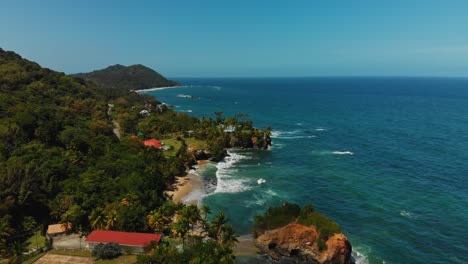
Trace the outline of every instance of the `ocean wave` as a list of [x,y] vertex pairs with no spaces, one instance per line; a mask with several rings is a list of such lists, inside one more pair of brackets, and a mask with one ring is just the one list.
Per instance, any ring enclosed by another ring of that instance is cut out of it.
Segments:
[[355,259],[355,263],[358,264],[369,264],[369,261],[367,256],[354,249],[353,249],[352,253],[352,257]]
[[319,128],[321,127],[317,128],[316,127],[315,131],[327,131],[327,129],[325,128]]
[[312,151],[312,154],[315,155],[321,156],[328,155],[355,155],[355,153],[350,151]]
[[310,135],[306,136],[290,136],[278,137],[278,139],[287,139],[285,140],[290,139],[309,139],[317,137],[316,135]]
[[317,136],[315,135],[303,135],[308,133],[306,132],[308,131],[298,130],[295,130],[291,131],[272,131],[271,136],[271,138],[276,139],[307,139],[314,138]]
[[217,168],[216,175],[217,180],[216,187],[213,193],[231,193],[242,192],[250,189],[250,186],[247,185],[248,181],[247,179],[242,179],[234,178],[232,174],[238,170],[232,168],[235,164],[244,159],[250,158],[249,157],[241,154],[228,151],[229,156],[225,157],[225,159],[217,164],[216,167]]
[[183,94],[180,94],[176,95],[176,97],[185,98],[193,98],[193,96],[191,95]]
[[302,132],[302,130],[297,130],[287,131],[275,130],[271,132],[272,136],[277,136],[286,135],[297,134]]
[[246,201],[246,207],[251,207],[264,206],[270,203],[272,199],[277,198],[279,197],[277,193],[271,189],[264,190],[260,189],[254,193],[253,196],[253,200]]
[[295,124],[295,125],[300,126],[302,126],[304,124],[300,122],[296,123]]
[[336,155],[354,155],[354,153],[350,151],[333,151],[332,153]]
[[266,180],[262,178],[260,179],[258,179],[257,182],[260,186],[262,184],[267,182],[266,181]]
[[190,169],[188,172],[188,174],[193,174],[198,175],[198,174],[195,169]]
[[412,219],[414,218],[414,214],[412,212],[403,210],[401,212],[400,210],[400,215],[408,218]]
[[186,112],[190,113],[193,111],[189,109],[190,110],[179,110],[179,112]]
[[284,144],[278,143],[274,143],[270,148],[270,149],[274,149],[276,150],[284,148],[286,145]]

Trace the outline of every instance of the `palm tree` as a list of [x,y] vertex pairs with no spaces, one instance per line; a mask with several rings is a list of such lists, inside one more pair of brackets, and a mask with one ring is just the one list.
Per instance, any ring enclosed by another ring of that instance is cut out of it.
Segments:
[[92,229],[99,230],[101,230],[105,228],[106,224],[106,217],[103,213],[103,210],[100,208],[96,208],[98,209],[93,210],[90,216],[89,217],[89,221],[90,219]]
[[185,215],[182,216],[185,217],[190,224],[192,228],[192,235],[193,233],[194,228],[201,219],[201,213],[199,208],[195,205],[190,205],[181,210],[184,211],[185,211]]
[[169,218],[158,210],[154,210],[150,212],[150,213],[147,217],[148,221],[148,225],[154,230],[158,232],[162,232],[165,228],[168,222],[170,222],[170,218]]
[[117,223],[117,212],[116,210],[112,210],[106,217],[106,224],[105,229],[110,230],[114,228]]
[[0,255],[8,255],[8,253],[11,253],[8,248],[8,247],[7,243],[9,238],[15,233],[15,229],[11,228],[7,221],[0,221]]
[[224,230],[225,226],[225,224],[229,221],[227,217],[225,216],[224,212],[220,211],[215,217],[211,223],[212,229],[212,231],[210,235],[211,237],[216,239],[219,240],[221,232]]
[[180,219],[180,220],[176,222],[173,226],[173,231],[174,231],[176,235],[179,235],[182,239],[184,245],[186,236],[189,231],[190,227],[189,226],[189,222],[185,219]]
[[220,241],[222,245],[225,245],[231,247],[235,246],[235,244],[239,242],[237,238],[239,237],[235,232],[231,225],[225,225],[224,228],[223,232],[222,232]]
[[22,261],[23,253],[27,251],[27,247],[28,245],[26,242],[14,241],[10,249],[12,256],[9,260],[9,263],[12,264],[21,263]]
[[211,213],[211,210],[209,206],[205,204],[205,205],[202,206],[201,210],[204,214],[204,219],[207,219],[207,215]]

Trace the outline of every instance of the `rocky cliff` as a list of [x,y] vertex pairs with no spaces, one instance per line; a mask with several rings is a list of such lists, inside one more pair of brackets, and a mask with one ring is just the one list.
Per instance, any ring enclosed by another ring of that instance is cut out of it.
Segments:
[[350,243],[346,237],[341,233],[335,234],[329,237],[325,244],[327,246],[320,245],[319,234],[315,226],[307,226],[296,223],[292,223],[280,228],[267,231],[256,238],[256,245],[263,253],[267,254],[273,259],[278,260],[284,257],[290,257],[305,263],[334,264],[351,264],[355,262],[351,256],[352,248]]

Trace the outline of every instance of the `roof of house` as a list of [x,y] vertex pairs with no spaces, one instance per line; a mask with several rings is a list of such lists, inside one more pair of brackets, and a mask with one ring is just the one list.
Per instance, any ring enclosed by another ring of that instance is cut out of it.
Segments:
[[150,140],[146,140],[143,142],[145,146],[149,147],[160,148],[164,145],[161,142],[161,141],[154,139],[148,139]]
[[[52,234],[63,233],[67,231],[67,225],[65,224],[51,224],[53,225],[48,225],[47,233],[50,234]],[[69,223],[68,227],[70,225]]]
[[94,230],[86,239],[85,241],[93,243],[107,243],[114,242],[120,245],[129,246],[139,246],[144,247],[149,245],[152,241],[159,242],[162,236],[162,234],[141,233],[129,232],[110,231],[102,230]]

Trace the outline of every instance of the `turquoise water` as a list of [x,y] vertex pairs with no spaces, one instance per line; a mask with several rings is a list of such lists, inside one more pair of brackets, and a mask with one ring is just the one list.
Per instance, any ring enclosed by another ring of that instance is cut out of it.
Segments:
[[[196,116],[213,116],[214,111],[222,111],[227,115],[247,113],[257,127],[272,126],[274,131],[272,150],[230,151],[232,156],[222,163],[208,165],[202,174],[207,189],[203,201],[215,210],[222,209],[227,213],[238,233],[247,234],[255,214],[261,213],[269,206],[288,201],[302,204],[313,203],[316,208],[338,222],[350,240],[359,263],[468,263],[468,162],[468,79],[364,78],[333,78],[253,79],[179,79],[186,87],[149,92],[165,102],[174,105],[177,111],[184,111]],[[259,184],[258,179],[264,179],[265,183]],[[195,98],[179,97],[185,94]]]

